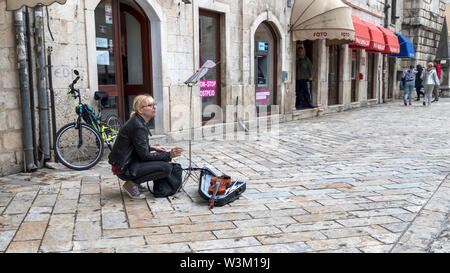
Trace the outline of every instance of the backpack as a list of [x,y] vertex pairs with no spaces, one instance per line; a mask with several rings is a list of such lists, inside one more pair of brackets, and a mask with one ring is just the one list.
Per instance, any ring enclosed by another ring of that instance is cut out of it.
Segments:
[[[153,193],[154,197],[165,197],[173,195],[178,192],[182,185],[182,168],[180,164],[176,163],[171,163],[173,168],[169,176],[165,178],[159,179],[153,181],[154,186],[153,187]],[[149,187],[148,182],[147,183],[147,187]],[[150,187],[149,190],[150,192]]]

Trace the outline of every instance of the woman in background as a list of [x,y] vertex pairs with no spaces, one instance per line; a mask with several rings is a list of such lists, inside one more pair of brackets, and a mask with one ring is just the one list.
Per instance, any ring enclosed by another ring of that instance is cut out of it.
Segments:
[[429,106],[431,103],[433,90],[436,85],[440,85],[440,83],[435,67],[434,69],[434,64],[431,62],[428,63],[428,68],[424,71],[423,76],[424,92],[425,94],[423,104],[425,106]]

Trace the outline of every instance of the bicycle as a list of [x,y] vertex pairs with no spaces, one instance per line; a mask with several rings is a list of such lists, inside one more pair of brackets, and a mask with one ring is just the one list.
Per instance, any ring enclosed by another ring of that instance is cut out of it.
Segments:
[[69,123],[60,128],[55,136],[55,143],[54,147],[56,156],[61,163],[67,167],[76,170],[86,170],[96,165],[102,157],[104,150],[104,142],[111,151],[114,143],[122,124],[120,120],[116,115],[109,115],[105,121],[101,121],[103,104],[109,98],[106,92],[99,91],[95,93],[95,99],[99,104],[99,113],[96,115],[92,107],[82,103],[80,90],[73,87],[80,78],[78,70],[74,70],[74,74],[78,77],[70,84],[67,95],[74,99],[78,99],[78,103],[75,107],[75,111],[78,116],[76,122]]

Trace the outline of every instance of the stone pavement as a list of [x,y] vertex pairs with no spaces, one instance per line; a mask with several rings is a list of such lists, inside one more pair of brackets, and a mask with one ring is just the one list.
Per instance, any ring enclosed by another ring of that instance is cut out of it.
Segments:
[[218,173],[226,173],[247,182],[247,190],[240,199],[228,205],[211,209],[197,192],[197,183],[192,180],[185,185],[184,191],[170,198],[156,199],[147,192],[147,200],[131,200],[119,189],[122,182],[110,173],[108,164],[104,161],[90,170],[79,172],[66,169],[42,169],[33,173],[21,173],[0,178],[0,253],[19,252],[450,252],[450,219],[450,99],[443,99],[427,108],[417,104],[406,107],[400,101],[308,119],[280,124],[278,135],[251,141],[197,141],[193,147],[194,162],[200,166],[208,166]]

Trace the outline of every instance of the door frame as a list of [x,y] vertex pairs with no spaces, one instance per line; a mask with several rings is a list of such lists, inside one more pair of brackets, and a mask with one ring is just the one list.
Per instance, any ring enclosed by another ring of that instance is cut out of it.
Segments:
[[[123,24],[122,26],[123,17],[121,12],[123,8],[137,19],[142,25],[144,29],[141,28],[141,38],[143,74],[143,93],[150,93],[153,97],[152,78],[152,55],[150,38],[151,36],[149,19],[144,11],[136,1],[133,2],[139,7],[141,13],[137,12],[133,7],[120,2],[120,0],[111,0],[113,11],[114,45],[116,81],[116,85],[98,85],[98,90],[107,91],[110,96],[117,96],[117,108],[118,114],[123,123],[125,121],[129,118],[125,114],[125,86],[123,77],[122,46],[122,36]],[[141,17],[139,20],[136,16]],[[97,5],[101,3],[101,0]]]

